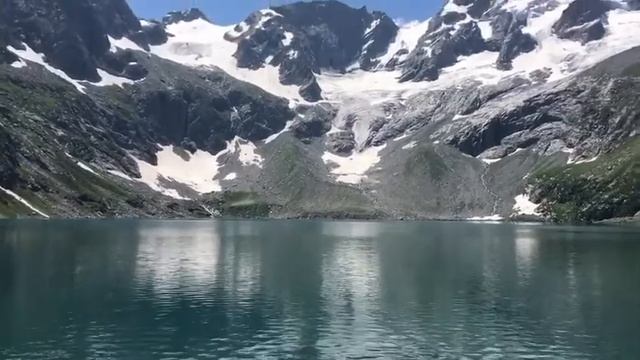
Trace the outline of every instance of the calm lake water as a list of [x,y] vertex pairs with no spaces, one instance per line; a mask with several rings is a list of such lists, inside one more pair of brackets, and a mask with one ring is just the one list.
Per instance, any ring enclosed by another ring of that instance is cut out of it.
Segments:
[[306,221],[221,221],[217,222],[105,221],[0,221],[0,359],[221,359],[225,358],[294,359],[639,359],[640,351],[640,227],[562,227],[530,225],[451,223],[398,223]]

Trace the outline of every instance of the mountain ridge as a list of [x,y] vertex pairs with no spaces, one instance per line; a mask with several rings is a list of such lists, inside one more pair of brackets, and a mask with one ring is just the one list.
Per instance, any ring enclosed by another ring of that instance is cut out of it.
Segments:
[[[554,181],[569,182],[554,176],[536,176],[542,169],[578,166],[625,151],[638,134],[637,75],[639,41],[628,34],[640,28],[640,17],[635,3],[588,0],[536,1],[450,0],[431,20],[400,27],[383,13],[351,8],[337,1],[297,3],[256,12],[232,27],[215,25],[199,10],[169,13],[162,21],[133,20],[124,0],[85,0],[71,7],[59,2],[10,0],[6,5],[4,27],[0,27],[0,136],[4,141],[0,175],[0,214],[30,214],[66,217],[181,217],[236,216],[301,217],[311,216],[446,219],[546,218],[561,221],[595,222],[610,216],[632,216],[640,210],[635,187],[616,193],[617,201],[598,200],[607,211],[585,212],[577,205],[559,206],[573,200],[553,195]],[[70,15],[87,15],[76,24]],[[624,164],[634,169],[638,165],[632,160]]]

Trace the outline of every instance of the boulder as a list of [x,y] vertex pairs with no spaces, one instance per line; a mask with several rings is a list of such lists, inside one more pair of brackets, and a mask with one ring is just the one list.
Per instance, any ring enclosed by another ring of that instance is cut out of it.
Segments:
[[569,39],[586,43],[590,41],[601,39],[605,34],[605,30],[603,22],[606,18],[605,15],[612,8],[609,3],[602,0],[575,0],[564,10],[559,20],[553,26],[553,30],[560,38]]

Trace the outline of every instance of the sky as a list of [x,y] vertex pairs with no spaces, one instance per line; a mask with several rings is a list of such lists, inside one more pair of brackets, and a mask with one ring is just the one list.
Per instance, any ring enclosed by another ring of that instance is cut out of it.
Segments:
[[[243,20],[253,11],[269,7],[269,0],[127,0],[138,17],[144,18],[159,19],[169,11],[186,9],[194,6],[199,8],[215,23],[223,25],[235,24]],[[402,22],[413,20],[425,20],[442,7],[443,1],[437,0],[342,0],[347,4],[358,8],[366,5],[369,10],[380,10],[385,12],[393,18]],[[274,4],[292,2],[283,0],[270,0]]]

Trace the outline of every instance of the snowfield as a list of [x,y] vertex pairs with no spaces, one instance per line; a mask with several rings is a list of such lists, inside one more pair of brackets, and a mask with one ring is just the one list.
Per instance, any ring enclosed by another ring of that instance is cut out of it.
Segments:
[[358,152],[357,151],[347,157],[336,155],[327,151],[322,156],[322,160],[329,166],[331,174],[335,175],[337,181],[349,184],[360,184],[367,178],[366,173],[374,167],[381,159],[380,153],[386,146],[386,145],[375,147],[370,147]]
[[167,43],[151,47],[151,53],[163,58],[192,67],[217,67],[239,80],[253,84],[274,95],[289,99],[292,104],[304,102],[298,92],[299,88],[295,86],[281,85],[278,68],[268,64],[257,70],[239,68],[234,54],[237,48],[237,44],[225,39],[225,33],[234,34],[234,26],[221,26],[213,24],[202,19],[197,19],[189,22],[179,22],[167,26],[167,32],[171,34]]

